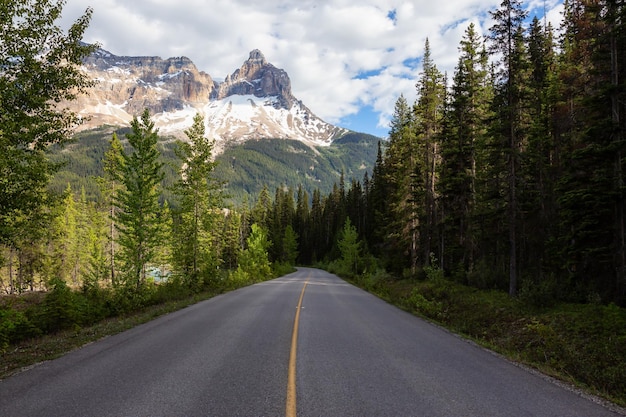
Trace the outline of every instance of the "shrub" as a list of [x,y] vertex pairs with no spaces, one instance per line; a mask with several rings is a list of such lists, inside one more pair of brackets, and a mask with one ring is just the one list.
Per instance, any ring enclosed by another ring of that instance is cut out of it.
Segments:
[[0,352],[4,352],[9,344],[15,343],[41,334],[41,331],[35,326],[31,322],[24,313],[10,309],[8,310],[0,310]]
[[81,321],[80,303],[76,296],[63,280],[59,278],[55,278],[50,282],[52,289],[45,297],[40,309],[36,314],[38,327],[48,333],[66,329],[79,325]]

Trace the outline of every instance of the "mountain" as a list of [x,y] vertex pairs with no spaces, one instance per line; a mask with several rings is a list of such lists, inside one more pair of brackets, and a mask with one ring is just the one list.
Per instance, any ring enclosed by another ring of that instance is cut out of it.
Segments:
[[100,48],[84,61],[84,69],[97,83],[77,100],[67,105],[87,120],[80,129],[87,130],[104,125],[127,126],[134,115],[138,115],[146,108],[150,109],[154,121],[161,133],[181,137],[183,131],[191,125],[193,116],[199,111],[204,117],[208,136],[216,139],[218,149],[222,151],[228,144],[241,143],[252,139],[273,138],[297,140],[313,146],[327,146],[350,131],[324,122],[291,93],[291,82],[287,73],[268,62],[259,49],[251,51],[248,59],[222,82],[217,82],[208,74],[199,70],[189,58],[183,57],[170,58],[117,56]]
[[361,180],[366,172],[370,172],[375,163],[379,138],[337,127],[323,121],[293,95],[288,74],[268,62],[260,51],[254,49],[245,62],[221,82],[217,82],[208,74],[199,70],[191,60],[185,57],[170,58],[117,56],[101,49],[84,60],[84,69],[97,83],[76,101],[65,104],[86,119],[74,142],[54,152],[53,159],[65,165],[53,180],[50,188],[62,192],[69,183],[76,192],[84,187],[89,198],[100,199],[100,192],[93,178],[102,175],[102,160],[113,131],[123,140],[133,116],[148,108],[160,133],[159,145],[166,171],[164,198],[173,201],[167,186],[173,184],[177,177],[176,164],[181,165],[175,155],[173,138],[185,139],[183,131],[191,125],[193,116],[199,111],[204,117],[207,136],[216,139],[217,178],[225,182],[228,194],[234,202],[253,201],[265,185],[271,190],[286,186],[295,189],[301,184],[310,196],[316,188],[326,195],[343,174],[346,180],[355,179]]

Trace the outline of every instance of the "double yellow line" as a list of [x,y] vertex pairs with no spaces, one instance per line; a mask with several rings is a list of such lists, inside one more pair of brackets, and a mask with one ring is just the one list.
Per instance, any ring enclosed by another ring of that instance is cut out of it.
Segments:
[[308,276],[301,291],[297,307],[292,334],[291,348],[288,371],[288,381],[286,405],[286,417],[296,417],[296,362],[297,348],[298,332],[300,312],[303,298],[308,282]]

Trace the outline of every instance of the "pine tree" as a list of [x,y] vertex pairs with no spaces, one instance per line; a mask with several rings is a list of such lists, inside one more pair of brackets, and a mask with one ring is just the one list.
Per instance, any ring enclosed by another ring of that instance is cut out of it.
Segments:
[[294,229],[291,225],[287,225],[284,232],[282,248],[283,248],[283,252],[281,256],[281,261],[291,266],[295,266],[298,255],[298,236]]
[[205,136],[204,118],[199,114],[195,115],[192,127],[185,131],[188,142],[179,142],[176,153],[182,162],[181,177],[175,185],[173,190],[179,199],[178,225],[176,234],[175,261],[178,269],[190,284],[197,285],[202,276],[207,277],[217,266],[218,253],[213,241],[213,235],[216,231],[217,217],[221,215],[221,208],[223,204],[221,185],[212,175],[217,163],[213,159],[213,153],[214,141],[208,140]]
[[117,287],[116,272],[116,259],[117,237],[116,219],[118,210],[116,206],[115,199],[122,186],[121,175],[124,163],[124,152],[123,147],[116,133],[114,133],[109,144],[109,148],[105,153],[103,163],[104,176],[98,179],[100,186],[101,192],[108,208],[108,231],[108,246],[109,274],[112,287]]
[[134,117],[131,123],[131,132],[126,136],[132,149],[130,153],[122,153],[124,162],[119,168],[119,178],[124,187],[116,193],[115,203],[119,211],[116,226],[119,233],[119,243],[123,260],[126,284],[132,287],[140,288],[146,280],[146,268],[155,258],[155,250],[160,243],[159,239],[161,231],[159,198],[161,180],[163,179],[162,164],[159,160],[160,154],[157,148],[158,135],[147,108],[140,118]]
[[388,214],[384,217],[391,220],[384,226],[386,246],[383,256],[388,260],[390,265],[399,272],[408,267],[415,273],[417,265],[419,231],[418,226],[418,214],[414,194],[419,186],[418,177],[415,173],[419,153],[417,147],[413,114],[405,98],[401,95],[396,102],[392,119],[390,125],[389,139],[384,157],[384,176],[383,181],[388,187],[388,202],[386,210]]
[[565,23],[562,49],[564,57],[561,66],[562,91],[567,101],[561,104],[562,119],[559,131],[563,142],[562,169],[558,190],[560,225],[559,241],[567,276],[574,282],[570,286],[578,289],[576,296],[581,299],[595,293],[604,299],[622,302],[625,290],[624,205],[624,174],[622,166],[624,151],[623,125],[624,109],[623,100],[624,52],[623,5],[608,1],[591,2],[583,1],[570,1],[565,4]]
[[521,140],[520,136],[521,120],[521,84],[520,79],[523,69],[522,58],[520,48],[523,44],[523,22],[527,15],[519,0],[503,0],[499,9],[490,13],[495,23],[490,29],[491,52],[501,55],[500,87],[501,103],[499,116],[502,123],[501,133],[508,143],[507,157],[508,161],[508,213],[507,217],[509,236],[509,294],[514,297],[517,292],[518,271],[517,248],[518,239],[517,220],[518,204],[517,195],[519,155]]
[[310,211],[309,198],[308,194],[300,184],[297,193],[296,204],[296,208],[294,222],[294,233],[300,237],[299,242],[299,258],[303,264],[310,264],[312,260],[310,257],[312,250],[310,234],[311,230],[310,217]]
[[412,195],[414,202],[419,211],[419,230],[420,240],[418,244],[421,248],[422,254],[421,266],[428,266],[433,248],[433,241],[436,236],[437,209],[436,204],[437,195],[436,191],[438,166],[440,162],[439,139],[443,126],[446,97],[446,87],[444,77],[432,60],[428,38],[425,44],[422,75],[417,84],[418,100],[414,108],[415,116],[415,124],[419,151],[413,173],[419,183],[414,189]]
[[358,233],[355,226],[352,223],[349,217],[347,217],[338,239],[338,245],[341,256],[340,261],[340,267],[342,272],[352,276],[357,276],[359,272],[359,263],[361,259],[362,244],[358,237]]
[[552,37],[552,30],[550,26],[544,28],[536,17],[529,27],[528,45],[529,73],[525,108],[528,113],[528,133],[524,151],[521,155],[519,198],[522,227],[520,231],[520,264],[529,278],[529,285],[535,286],[542,282],[548,257],[555,255],[548,253],[546,245],[555,237],[556,213],[554,164],[555,156],[554,133],[553,125],[555,101],[555,89],[556,57]]
[[272,277],[271,269],[271,265],[268,254],[268,251],[270,243],[267,238],[267,231],[255,223],[251,225],[251,231],[246,241],[246,247],[239,256],[239,262],[236,274],[248,280],[257,281],[264,281]]
[[489,101],[488,86],[488,57],[483,43],[476,32],[474,25],[470,23],[460,44],[460,55],[453,79],[450,108],[447,114],[441,146],[442,159],[440,188],[444,221],[444,236],[442,236],[445,253],[440,259],[444,268],[462,274],[472,271],[476,255],[475,251],[476,239],[473,226],[476,204],[477,148],[483,143],[486,132],[485,126],[487,122]]

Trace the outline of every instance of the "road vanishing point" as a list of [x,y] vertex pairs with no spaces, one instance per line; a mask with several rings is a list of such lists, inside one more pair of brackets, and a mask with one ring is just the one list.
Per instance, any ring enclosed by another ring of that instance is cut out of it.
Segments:
[[114,416],[287,416],[367,417],[372,416],[470,417],[475,416],[599,417],[623,415],[619,408],[608,408],[596,400],[517,365],[495,354],[391,305],[327,272],[309,268],[300,268],[295,273],[224,294],[75,350],[55,360],[44,362],[0,382],[0,416],[59,417]]

